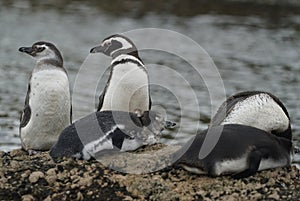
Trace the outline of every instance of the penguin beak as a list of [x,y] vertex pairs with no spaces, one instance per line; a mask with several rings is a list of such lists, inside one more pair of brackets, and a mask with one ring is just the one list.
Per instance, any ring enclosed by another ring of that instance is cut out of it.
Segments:
[[32,47],[20,47],[19,50],[21,52],[26,53],[30,55],[32,55],[32,54],[34,51]]
[[107,47],[101,46],[102,45],[98,46],[97,46],[91,49],[90,52],[91,53],[98,53],[99,52],[104,53],[106,51]]

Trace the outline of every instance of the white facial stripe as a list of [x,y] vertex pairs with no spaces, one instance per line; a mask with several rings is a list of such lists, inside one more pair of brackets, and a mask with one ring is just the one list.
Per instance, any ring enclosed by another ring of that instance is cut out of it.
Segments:
[[39,48],[45,47],[43,48],[49,49],[48,46],[47,47],[44,43],[43,45],[34,45]]

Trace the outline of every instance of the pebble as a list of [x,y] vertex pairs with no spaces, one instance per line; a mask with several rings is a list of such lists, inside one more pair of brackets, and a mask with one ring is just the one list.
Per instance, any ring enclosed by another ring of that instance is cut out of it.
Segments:
[[267,197],[275,200],[279,200],[280,199],[280,195],[279,197],[278,192],[274,191],[276,192],[274,192]]
[[81,186],[88,186],[89,187],[92,183],[92,177],[86,177],[84,178],[80,178],[78,182],[78,185]]
[[49,185],[51,185],[55,183],[57,179],[57,176],[55,175],[49,175],[51,176],[46,176],[45,178]]
[[26,152],[21,149],[17,149],[13,150],[9,152],[10,156],[14,157],[26,154]]
[[34,201],[35,200],[33,196],[29,194],[25,195],[24,194],[21,198],[22,201]]
[[48,169],[46,172],[47,175],[51,176],[56,175],[56,169],[54,168],[50,168],[52,169]]
[[0,151],[0,158],[4,157],[6,154],[6,152],[2,151]]
[[44,201],[52,201],[51,197],[50,196],[50,195],[43,200]]
[[12,169],[16,169],[20,168],[20,165],[18,161],[14,160],[13,159],[10,163],[10,165]]
[[44,178],[44,173],[40,171],[36,171],[32,173],[31,173],[29,177],[29,179],[30,183],[36,183],[40,178]]
[[77,197],[76,200],[81,201],[85,198],[84,197],[80,191],[77,193]]

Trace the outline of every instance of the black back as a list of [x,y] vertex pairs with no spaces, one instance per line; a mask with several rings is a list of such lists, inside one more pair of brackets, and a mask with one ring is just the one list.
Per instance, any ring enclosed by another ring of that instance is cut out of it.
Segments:
[[191,145],[187,150],[177,162],[177,163],[181,164],[185,164],[191,166],[201,167],[208,170],[217,162],[224,160],[237,159],[241,157],[248,152],[257,150],[261,150],[264,158],[271,158],[275,160],[279,160],[281,158],[289,158],[290,153],[293,148],[291,140],[289,140],[283,137],[278,137],[270,134],[262,130],[253,127],[235,124],[227,124],[229,125],[211,127],[210,130],[211,134],[215,134],[217,132],[222,131],[219,139],[215,146],[209,154],[203,159],[199,159],[199,153],[207,134],[208,130],[204,130],[204,131],[200,133],[188,143],[186,143]]

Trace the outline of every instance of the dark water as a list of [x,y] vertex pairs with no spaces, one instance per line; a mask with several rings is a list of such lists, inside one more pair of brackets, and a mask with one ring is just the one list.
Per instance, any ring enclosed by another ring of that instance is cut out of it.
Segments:
[[[73,3],[66,1],[56,6],[50,5],[37,5],[31,2],[23,1],[13,3],[9,1],[0,6],[0,78],[0,150],[6,151],[20,147],[18,132],[19,117],[24,103],[28,79],[34,64],[34,60],[16,51],[20,46],[29,45],[36,41],[43,40],[54,42],[62,52],[74,92],[75,119],[85,115],[94,110],[95,106],[94,102],[104,85],[107,72],[102,75],[109,63],[109,58],[99,55],[89,55],[89,50],[110,34],[128,32],[128,36],[142,49],[141,56],[148,67],[150,74],[150,78],[154,84],[151,88],[153,105],[163,107],[167,112],[169,118],[182,124],[182,130],[175,135],[167,131],[163,140],[172,144],[181,143],[198,130],[206,128],[210,118],[213,106],[222,101],[222,95],[223,87],[216,82],[213,88],[218,90],[212,92],[207,85],[207,80],[211,81],[210,76],[203,78],[195,69],[190,62],[200,67],[212,65],[205,63],[205,51],[200,52],[197,48],[189,43],[193,40],[206,50],[213,60],[222,79],[227,96],[242,90],[267,90],[279,97],[285,104],[291,116],[295,144],[300,146],[300,100],[300,14],[272,16],[246,14],[247,16],[223,14],[197,13],[189,15],[166,12],[165,14],[153,11],[149,12],[138,10],[124,11],[114,10],[105,4],[98,7],[92,4],[86,5],[80,2]],[[165,36],[165,32],[158,31],[156,36],[147,31],[131,31],[145,28],[158,28],[174,31],[172,35],[183,34],[177,40]],[[211,93],[217,94],[218,100],[212,103],[209,97]],[[153,47],[159,44],[161,49],[146,49],[147,45]],[[171,51],[162,51],[163,48]],[[295,160],[300,160],[298,155]]]

